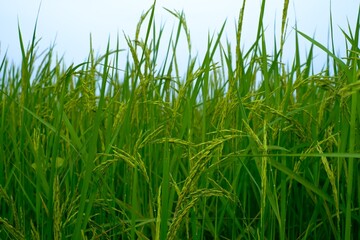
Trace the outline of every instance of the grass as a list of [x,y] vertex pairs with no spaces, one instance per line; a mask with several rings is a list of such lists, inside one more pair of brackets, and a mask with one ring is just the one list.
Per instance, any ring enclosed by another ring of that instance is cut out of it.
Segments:
[[[5,54],[0,60],[1,95],[0,100],[0,239],[355,239],[359,239],[360,174],[359,167],[360,150],[359,43],[360,20],[343,32],[348,47],[343,56],[336,55],[331,21],[330,49],[299,30],[295,31],[295,52],[292,64],[284,64],[282,60],[286,31],[288,1],[284,1],[283,15],[279,46],[275,41],[273,53],[268,52],[262,20],[265,10],[265,0],[263,0],[256,39],[248,49],[241,49],[243,17],[246,5],[245,0],[239,15],[235,52],[230,44],[222,41],[224,26],[217,35],[208,37],[207,50],[202,59],[189,56],[186,73],[180,73],[178,64],[179,42],[183,34],[190,54],[191,38],[184,14],[168,10],[178,21],[178,26],[169,39],[163,39],[164,28],[158,29],[155,24],[155,4],[141,17],[134,38],[127,37],[127,50],[121,49],[118,41],[113,51],[109,43],[105,54],[95,57],[92,48],[86,61],[77,65],[66,66],[62,59],[56,58],[52,47],[39,55],[35,28],[30,44],[26,47],[19,27],[19,39],[22,55],[22,66],[11,65]],[[327,55],[327,61],[319,73],[314,72],[313,52],[317,47]],[[306,39],[312,44],[306,58],[302,57],[299,38]],[[118,65],[125,51],[129,52],[125,66]],[[160,49],[166,48],[165,56],[159,56]]]

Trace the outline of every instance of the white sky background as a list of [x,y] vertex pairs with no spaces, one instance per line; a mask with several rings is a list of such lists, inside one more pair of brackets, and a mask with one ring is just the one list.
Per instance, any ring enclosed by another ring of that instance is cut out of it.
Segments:
[[[17,25],[19,21],[25,44],[30,41],[39,7],[41,1],[41,5],[37,29],[37,37],[41,38],[40,45],[40,50],[44,50],[55,42],[55,49],[59,56],[63,56],[67,64],[79,63],[85,60],[89,53],[89,38],[91,32],[95,52],[104,53],[109,37],[111,42],[111,46],[115,47],[117,34],[121,37],[125,34],[133,39],[139,16],[153,4],[152,0],[123,1],[119,0],[31,0],[0,0],[0,54],[1,60],[6,51],[8,59],[17,63],[21,58],[18,36]],[[198,55],[201,60],[206,47],[208,34],[217,33],[224,22],[227,18],[225,34],[223,38],[223,44],[228,40],[235,46],[235,26],[242,3],[240,0],[157,0],[156,22],[164,25],[167,33],[177,26],[176,19],[163,9],[163,6],[171,10],[184,11],[192,40],[192,56]],[[292,31],[296,21],[299,29],[327,46],[329,20],[330,0],[290,0],[288,17],[289,21],[288,32]],[[345,42],[339,26],[347,31],[347,20],[353,28],[358,14],[359,3],[355,0],[332,0],[332,10],[335,34],[335,43],[340,55],[344,57]],[[245,10],[242,45],[247,49],[254,40],[257,29],[261,0],[248,0]],[[271,50],[274,36],[274,25],[276,25],[276,31],[277,41],[279,41],[283,0],[267,0],[264,24],[267,28],[268,49]],[[291,52],[294,46],[294,37],[290,34],[287,40],[287,47],[285,54],[291,63],[293,54]],[[120,48],[127,48],[125,40],[121,38]],[[304,54],[309,45],[303,44],[300,49]],[[169,43],[164,35],[164,44]],[[183,39],[184,47],[186,42]]]

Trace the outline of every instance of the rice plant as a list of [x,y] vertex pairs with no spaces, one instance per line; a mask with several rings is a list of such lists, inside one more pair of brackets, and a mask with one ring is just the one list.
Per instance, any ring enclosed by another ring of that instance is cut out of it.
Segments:
[[[108,44],[106,52],[96,56],[91,47],[86,61],[68,66],[62,59],[57,58],[52,47],[40,55],[36,26],[31,41],[26,45],[19,26],[19,40],[23,61],[19,67],[3,54],[0,60],[0,239],[283,239],[359,239],[360,214],[360,171],[359,167],[360,151],[360,66],[359,45],[360,15],[355,23],[342,30],[348,49],[340,56],[336,55],[334,46],[330,49],[300,30],[295,30],[295,55],[291,64],[283,64],[283,48],[286,37],[286,28],[288,1],[284,2],[280,39],[269,53],[262,19],[266,8],[262,0],[257,36],[253,44],[247,50],[242,47],[242,27],[246,1],[240,9],[235,46],[223,41],[225,23],[218,33],[208,37],[206,54],[192,58],[191,37],[184,13],[167,10],[179,23],[169,39],[163,39],[164,27],[160,28],[155,24],[156,3],[140,17],[135,36],[126,36],[126,46]],[[189,54],[185,73],[179,72],[178,59],[180,37],[184,35]],[[320,72],[314,72],[313,53],[315,48],[321,49],[328,59]],[[312,44],[306,58],[302,57],[299,39],[305,39]],[[127,57],[126,65],[120,65],[120,58]],[[165,56],[158,54],[165,49]]]

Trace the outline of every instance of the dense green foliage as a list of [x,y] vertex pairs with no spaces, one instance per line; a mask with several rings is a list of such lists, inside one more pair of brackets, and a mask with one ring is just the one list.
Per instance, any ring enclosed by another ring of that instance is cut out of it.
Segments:
[[[262,6],[256,42],[248,49],[240,49],[244,4],[239,16],[235,53],[221,41],[223,32],[209,38],[207,51],[202,60],[189,57],[186,73],[179,73],[177,61],[178,41],[184,33],[191,53],[191,40],[183,13],[171,12],[179,21],[178,28],[168,40],[162,38],[163,29],[156,29],[154,21],[154,6],[141,17],[134,39],[127,38],[129,56],[125,66],[119,66],[122,51],[118,43],[114,51],[109,45],[105,54],[95,57],[91,49],[87,62],[66,67],[62,60],[53,59],[53,48],[37,56],[36,28],[29,46],[25,47],[19,28],[19,36],[22,53],[22,66],[11,65],[5,55],[0,63],[0,239],[347,239],[359,239],[360,173],[360,110],[359,81],[360,57],[359,40],[360,20],[343,32],[348,45],[343,59],[300,31],[295,32],[295,57],[291,66],[282,64],[282,48],[285,38],[288,0],[284,4],[282,30],[279,45],[275,44],[273,53],[268,53],[262,23],[265,0]],[[329,56],[322,72],[314,74],[312,61],[314,48],[320,48]],[[307,39],[312,45],[306,59],[300,57],[299,37]],[[160,46],[167,48],[166,57],[158,55]],[[146,25],[145,36],[140,36],[142,25]],[[215,54],[220,56],[219,63],[214,61]]]

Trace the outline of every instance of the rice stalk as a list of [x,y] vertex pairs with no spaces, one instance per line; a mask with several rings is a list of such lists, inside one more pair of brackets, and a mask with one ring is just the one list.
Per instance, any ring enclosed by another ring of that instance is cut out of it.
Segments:
[[288,17],[287,19],[288,11],[288,6],[290,1],[288,0],[284,0],[284,2],[282,14],[281,32],[281,36],[280,49],[281,54],[282,54],[283,46],[285,42],[286,32],[286,24]]
[[17,229],[6,220],[1,217],[0,218],[0,225],[2,225],[7,233],[11,235],[12,237],[12,238],[20,240],[25,239],[25,237],[22,232],[18,229]]
[[182,221],[184,220],[184,216],[188,213],[192,206],[196,203],[197,199],[188,200],[188,196],[193,193],[196,189],[196,185],[200,177],[205,170],[208,163],[212,158],[211,153],[219,147],[226,141],[235,137],[230,135],[220,139],[215,139],[209,143],[208,143],[206,147],[195,155],[192,158],[196,159],[195,164],[190,170],[189,174],[185,180],[184,186],[182,188],[180,194],[178,198],[172,223],[171,224],[167,236],[168,239],[173,239],[176,235],[176,233]]
[[[114,155],[115,157],[123,160],[130,166],[135,169],[139,169],[147,182],[149,183],[149,178],[144,162],[143,162],[139,153],[135,153],[135,156],[132,155],[123,150],[113,147],[114,149]],[[117,162],[113,160],[111,162],[107,161],[106,165],[112,162]]]
[[194,207],[196,203],[201,199],[199,198],[211,197],[215,196],[216,197],[221,197],[226,195],[222,192],[222,191],[214,189],[198,189],[190,194],[187,198],[189,198],[189,199],[183,207],[179,210],[175,216],[176,216],[170,226],[169,231],[167,237],[168,240],[171,240],[176,239],[176,235],[178,230],[180,227],[183,220],[190,210],[190,209]]
[[62,217],[60,203],[60,189],[59,178],[57,175],[54,182],[53,192],[54,198],[54,207],[53,218],[53,222],[54,228],[53,226],[54,234],[53,236],[55,240],[62,239],[61,234],[61,229]]
[[160,225],[161,221],[161,186],[159,186],[157,200],[157,211],[156,224],[156,228],[155,233],[156,231],[155,240],[160,240],[160,229],[161,223]]
[[[339,238],[340,236],[340,213],[339,202],[338,191],[336,182],[336,178],[334,172],[330,166],[330,165],[326,157],[325,156],[320,158],[323,164],[329,180],[331,184],[332,188],[335,206],[336,211],[337,223],[337,232],[336,237]],[[316,147],[319,153],[323,153],[321,146],[320,147],[319,142]]]
[[30,219],[31,231],[31,238],[35,240],[40,240],[40,235],[38,231],[34,225],[33,221],[31,220]]

